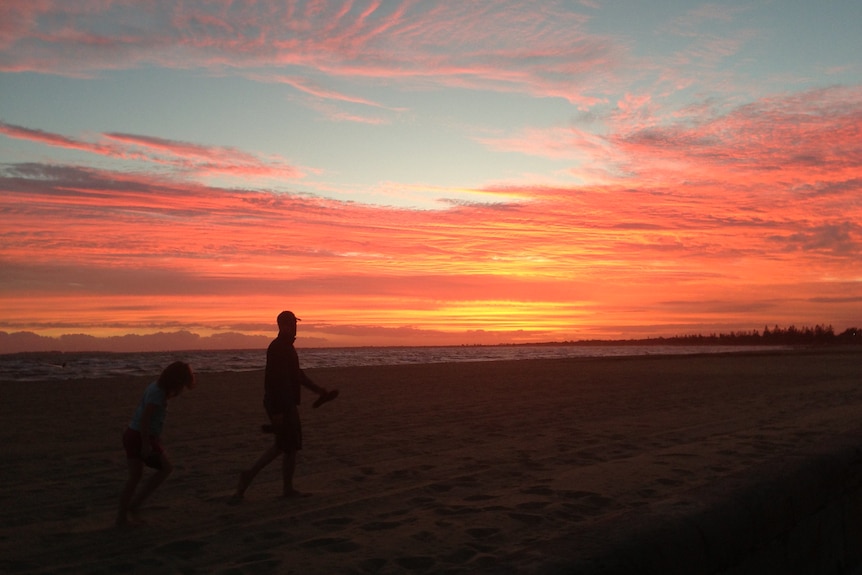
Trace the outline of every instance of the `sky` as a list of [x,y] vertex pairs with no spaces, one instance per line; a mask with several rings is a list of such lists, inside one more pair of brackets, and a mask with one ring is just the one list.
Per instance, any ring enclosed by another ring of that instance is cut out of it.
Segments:
[[831,325],[837,333],[862,322],[862,1],[661,1],[262,0],[3,0],[0,14],[0,352],[264,347],[276,332],[275,315],[288,308],[302,318],[297,346],[462,345],[636,338]]

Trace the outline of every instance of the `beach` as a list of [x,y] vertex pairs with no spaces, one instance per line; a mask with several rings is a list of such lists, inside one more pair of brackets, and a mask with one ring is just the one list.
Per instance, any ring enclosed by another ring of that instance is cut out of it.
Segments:
[[[118,530],[114,525],[117,501],[127,473],[120,437],[147,383],[157,376],[0,384],[4,463],[0,485],[0,573],[322,573],[599,573],[639,566],[670,572],[733,572],[734,564],[756,555],[757,549],[730,549],[737,544],[722,533],[755,523],[759,538],[792,531],[805,506],[791,497],[800,481],[823,484],[807,462],[847,460],[822,472],[830,477],[852,467],[862,444],[862,353],[857,349],[821,349],[779,352],[457,363],[310,369],[306,373],[319,385],[340,390],[339,399],[312,410],[314,396],[305,390],[300,410],[304,434],[295,483],[308,497],[282,500],[279,461],[261,472],[240,504],[230,504],[240,470],[251,465],[272,439],[261,431],[263,372],[200,373],[197,387],[170,401],[163,442],[176,469],[141,511],[146,526]],[[791,505],[777,495],[769,519],[729,517],[722,499],[738,502],[764,485],[791,498]],[[859,478],[848,471],[840,482],[851,503],[862,509],[862,498],[852,498]],[[678,528],[694,517],[709,519],[688,531]],[[778,542],[760,545],[781,560]],[[850,549],[839,561],[849,568],[855,557]],[[718,554],[715,539],[729,547]],[[846,528],[855,518],[841,517]]]

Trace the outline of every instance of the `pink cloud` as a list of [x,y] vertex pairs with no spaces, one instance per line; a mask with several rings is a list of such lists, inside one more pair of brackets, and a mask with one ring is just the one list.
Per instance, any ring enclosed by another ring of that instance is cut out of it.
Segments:
[[653,127],[619,136],[615,142],[631,159],[631,165],[638,174],[646,174],[657,169],[670,178],[669,169],[657,167],[672,161],[677,175],[672,179],[691,178],[697,180],[720,179],[727,184],[749,187],[754,183],[766,186],[794,186],[802,183],[823,185],[859,177],[858,167],[862,162],[862,149],[858,144],[858,135],[862,121],[862,91],[858,88],[831,88],[794,95],[765,98],[716,117],[694,118],[690,122]]
[[365,106],[395,110],[401,109],[388,107],[380,103],[321,87],[308,79],[298,76],[291,76],[277,75],[275,76],[250,76],[264,82],[278,82],[287,84],[299,90],[322,100],[333,100],[353,104],[359,104]]
[[[300,269],[328,269],[348,260],[358,273],[385,274],[393,270],[424,275],[442,266],[455,275],[498,272],[501,276],[527,274],[560,279],[601,268],[603,277],[611,273],[630,279],[629,259],[658,258],[664,270],[680,268],[692,278],[714,267],[709,258],[737,257],[741,254],[774,251],[774,238],[810,230],[825,239],[824,230],[844,230],[835,238],[842,243],[836,254],[850,254],[858,230],[841,225],[854,216],[846,211],[841,221],[827,211],[836,194],[810,197],[802,209],[793,204],[794,190],[785,190],[783,197],[757,199],[756,190],[751,189],[750,206],[729,203],[720,185],[704,181],[672,189],[608,187],[572,189],[558,188],[514,188],[505,192],[527,203],[454,205],[444,212],[417,212],[266,193],[217,193],[205,187],[151,180],[144,175],[102,174],[97,171],[51,169],[36,179],[17,180],[17,204],[31,206],[19,211],[22,225],[50,235],[43,210],[61,209],[69,215],[89,213],[64,227],[74,237],[87,238],[73,243],[52,242],[58,251],[83,253],[103,249],[95,238],[110,234],[102,246],[125,245],[122,236],[144,224],[147,258],[160,253],[164,245],[171,254],[244,254],[223,273],[268,266],[272,258],[286,257]],[[84,231],[97,224],[104,209],[104,217],[116,220],[118,230],[95,235]],[[825,213],[823,222],[806,222],[803,213]],[[689,257],[692,252],[700,255],[684,264],[666,258]],[[174,251],[176,233],[183,238],[181,251]],[[221,229],[217,238],[198,230]],[[207,258],[187,262],[194,266],[206,264]],[[249,228],[268,233],[248,236]],[[184,215],[180,221],[168,216],[174,213]],[[745,231],[756,236],[739,239]],[[52,257],[44,249],[39,257]]]
[[82,151],[123,160],[132,160],[174,168],[179,173],[201,177],[220,175],[249,178],[272,178],[291,179],[303,177],[303,171],[280,158],[265,158],[230,147],[206,146],[154,137],[119,133],[106,133],[101,136],[112,144],[92,143],[39,130],[35,130],[0,122],[0,133],[12,138],[28,140],[63,148]]
[[63,148],[83,151],[108,156],[120,156],[122,152],[118,149],[110,146],[89,143],[44,131],[13,125],[0,121],[0,132],[10,138],[21,139]]
[[[838,194],[855,190],[861,177],[862,153],[858,136],[862,127],[862,88],[836,87],[802,93],[769,97],[723,112],[708,106],[693,107],[668,118],[658,117],[649,96],[628,96],[618,102],[616,111],[606,118],[609,133],[605,135],[575,127],[528,128],[510,135],[476,137],[491,150],[544,157],[553,160],[569,160],[573,163],[571,174],[580,176],[589,184],[625,185],[631,181],[659,186],[673,185],[679,194],[742,192],[740,199],[769,190],[793,192],[801,199],[820,193]],[[779,195],[776,200],[787,201],[787,195]]]
[[[77,75],[156,64],[168,68],[225,70],[249,68],[270,69],[255,75],[283,76],[284,66],[298,66],[308,71],[340,76],[389,79],[419,83],[429,79],[442,84],[563,97],[582,106],[601,101],[583,92],[580,80],[585,74],[612,69],[622,55],[611,41],[585,32],[585,17],[558,3],[543,4],[539,10],[526,9],[516,2],[486,4],[472,3],[437,5],[406,0],[395,4],[372,2],[363,8],[348,1],[335,7],[307,2],[300,11],[290,2],[229,3],[184,2],[179,4],[124,3],[98,0],[68,4],[38,4],[23,0],[10,0],[3,5],[19,26],[6,28],[6,49],[0,59],[0,71],[25,71]],[[325,98],[340,97],[327,90],[316,94]],[[316,91],[306,83],[298,88]]]
[[667,25],[667,30],[680,35],[696,36],[703,32],[701,28],[704,24],[713,24],[716,22],[729,23],[735,20],[740,14],[744,14],[749,8],[738,6],[729,6],[725,4],[715,4],[707,3],[687,11],[682,15],[676,18]]
[[862,89],[853,87],[835,87],[801,93],[769,97],[723,112],[714,110],[711,106],[690,107],[682,113],[664,119],[654,115],[650,97],[629,96],[619,101],[617,111],[606,118],[610,133],[601,135],[574,127],[555,127],[544,129],[527,129],[511,135],[476,137],[477,141],[496,151],[512,152],[580,163],[592,171],[587,172],[580,166],[573,166],[573,173],[585,174],[588,182],[624,185],[629,181],[674,186],[681,193],[708,192],[710,186],[754,194],[767,188],[797,193],[800,199],[820,192],[835,195],[843,190],[852,191],[861,175],[862,155],[858,135],[862,127]]
[[[528,128],[514,134],[503,136],[483,136],[474,138],[489,149],[497,152],[516,153],[559,161],[569,161],[573,164],[565,173],[587,185],[601,185],[615,183],[621,181],[619,152],[610,139],[604,136],[572,126],[570,127],[554,127],[542,129]],[[529,194],[519,192],[519,197],[530,198]],[[535,182],[537,176],[528,176]]]

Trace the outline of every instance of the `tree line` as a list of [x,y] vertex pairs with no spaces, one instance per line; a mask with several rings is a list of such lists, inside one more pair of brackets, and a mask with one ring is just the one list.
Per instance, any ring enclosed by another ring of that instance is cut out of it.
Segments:
[[862,330],[855,327],[846,329],[840,333],[836,333],[831,325],[826,326],[818,325],[811,327],[798,327],[792,325],[783,329],[777,325],[770,329],[767,325],[763,330],[742,331],[705,335],[700,334],[675,336],[648,340],[663,343],[694,345],[728,344],[733,345],[822,345],[837,344],[841,345],[862,344]]
[[832,326],[797,327],[793,325],[783,328],[776,325],[772,329],[767,326],[762,330],[742,331],[732,331],[728,333],[715,333],[707,335],[700,334],[634,339],[602,340],[585,340],[548,342],[539,344],[503,344],[507,345],[674,345],[862,345],[862,329],[853,327],[836,334]]

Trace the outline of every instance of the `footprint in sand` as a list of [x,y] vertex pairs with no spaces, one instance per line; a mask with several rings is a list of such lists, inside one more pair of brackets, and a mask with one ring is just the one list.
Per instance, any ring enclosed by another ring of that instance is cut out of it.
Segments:
[[414,508],[419,509],[427,509],[435,507],[438,505],[438,500],[433,497],[429,497],[421,496],[412,498],[409,502]]
[[349,525],[354,522],[354,519],[350,517],[332,517],[313,522],[313,525],[324,528],[336,529],[345,527]]
[[240,568],[239,573],[269,573],[278,572],[278,569],[282,562],[281,560],[268,553],[257,553],[242,558],[238,563]]
[[387,481],[397,481],[407,479],[411,479],[416,477],[420,474],[414,469],[399,469],[387,473],[384,477]]
[[501,529],[495,528],[470,528],[466,530],[469,535],[475,539],[481,540],[485,540],[490,538],[499,533]]
[[483,494],[474,494],[476,495],[471,495],[463,498],[464,501],[471,502],[475,502],[486,501],[499,498],[498,496]]
[[331,552],[342,553],[351,552],[361,548],[356,543],[349,539],[343,538],[316,538],[301,543],[301,547],[311,549],[321,548]]
[[349,478],[353,481],[358,483],[365,481],[369,476],[376,475],[376,470],[372,467],[361,467],[360,469],[361,475],[354,475]]
[[441,506],[435,509],[434,512],[440,515],[450,516],[476,514],[481,511],[471,506],[457,506]]
[[382,570],[386,564],[387,560],[383,558],[371,558],[361,562],[359,565],[362,571],[368,573],[376,573]]
[[527,502],[519,503],[516,507],[522,510],[540,510],[546,508],[550,503],[547,501],[531,501]]
[[477,554],[476,550],[469,548],[462,548],[442,557],[444,561],[450,564],[461,564],[466,563],[474,558]]
[[370,522],[363,525],[360,527],[365,531],[378,531],[392,529],[396,528],[404,524],[403,522],[388,521],[376,521],[374,522]]
[[424,530],[413,534],[411,538],[424,543],[433,543],[438,541],[438,538],[435,533],[431,531]]
[[286,531],[278,530],[269,530],[258,532],[248,535],[243,538],[244,543],[249,544],[257,542],[277,540],[285,542],[293,540]]
[[179,540],[160,546],[155,549],[156,553],[172,556],[184,559],[191,559],[199,555],[201,550],[208,544],[202,541],[192,540]]
[[519,490],[521,493],[535,495],[542,495],[547,496],[554,495],[555,491],[551,488],[545,485],[538,485]]
[[511,512],[507,515],[512,519],[528,525],[538,525],[544,521],[544,517],[540,515],[525,513]]
[[413,556],[411,557],[403,557],[396,559],[396,563],[402,568],[413,571],[421,571],[430,569],[437,561],[432,557],[424,556]]
[[613,500],[594,492],[574,490],[560,491],[560,495],[568,499],[579,499],[586,500],[586,502],[597,505],[605,505],[613,502]]

